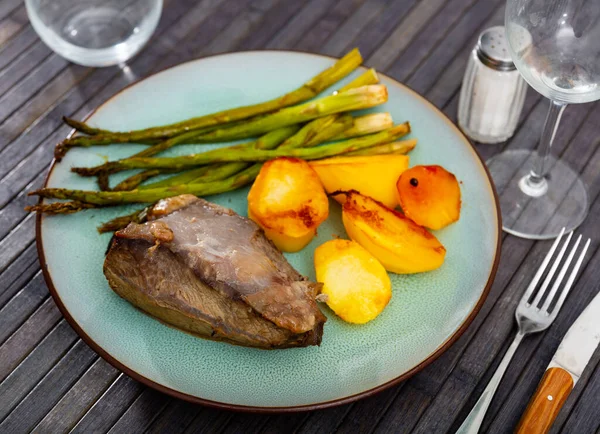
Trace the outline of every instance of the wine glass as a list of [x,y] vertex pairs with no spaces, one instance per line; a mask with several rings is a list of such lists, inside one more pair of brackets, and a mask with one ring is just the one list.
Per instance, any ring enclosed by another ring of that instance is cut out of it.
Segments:
[[505,25],[509,49],[514,63],[526,81],[538,92],[550,100],[550,107],[541,135],[538,152],[523,150],[504,151],[487,162],[500,196],[504,231],[521,237],[535,239],[555,238],[564,226],[569,232],[582,223],[588,212],[588,197],[586,188],[579,175],[564,162],[550,153],[563,112],[568,104],[590,102],[600,99],[600,0],[508,0],[506,8]]
[[72,62],[88,66],[108,66],[125,62],[137,53],[147,42],[156,28],[162,11],[163,0],[25,0],[28,16],[33,27],[38,35],[53,51]]

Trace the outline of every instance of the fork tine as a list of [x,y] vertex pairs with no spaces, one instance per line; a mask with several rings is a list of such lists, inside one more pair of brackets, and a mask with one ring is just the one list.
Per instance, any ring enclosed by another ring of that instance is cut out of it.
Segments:
[[552,280],[569,244],[573,234],[571,231],[567,239],[564,243],[558,255],[555,259],[545,279],[534,300],[531,305],[535,307],[538,306],[549,285]]
[[521,300],[526,303],[530,297],[540,280],[557,247],[559,242],[565,231],[565,228],[563,227],[537,271],[534,277],[527,288]]
[[563,291],[553,310],[552,315],[556,315],[559,311],[563,304],[572,286],[580,267],[581,267],[582,263],[591,241],[589,238],[584,246],[583,250],[578,259],[573,270],[570,275]]
[[541,310],[547,312],[549,307],[557,292],[560,285],[577,250],[582,238],[582,235],[579,235],[566,260],[556,280],[553,285],[551,290],[542,307]]

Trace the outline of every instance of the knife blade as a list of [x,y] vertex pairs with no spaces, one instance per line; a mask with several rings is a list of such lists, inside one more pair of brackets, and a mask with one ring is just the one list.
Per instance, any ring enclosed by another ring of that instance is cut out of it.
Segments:
[[521,434],[547,433],[574,386],[579,379],[600,342],[600,291],[570,327],[549,364],[537,389],[520,421],[516,432]]

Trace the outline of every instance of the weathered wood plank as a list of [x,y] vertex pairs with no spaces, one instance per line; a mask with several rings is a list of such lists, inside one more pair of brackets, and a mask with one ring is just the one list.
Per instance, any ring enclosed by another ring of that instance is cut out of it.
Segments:
[[51,54],[28,75],[14,86],[0,98],[0,121],[3,122],[15,111],[25,103],[37,92],[64,69],[68,65],[68,61],[55,54]]
[[230,419],[221,432],[223,434],[252,433],[256,433],[260,432],[262,427],[269,421],[269,415],[252,414],[244,413],[242,414],[236,414]]
[[396,55],[395,59],[385,71],[391,75],[402,80],[418,67],[420,63],[424,61],[435,47],[453,27],[465,12],[474,4],[474,0],[450,0],[444,4],[442,8],[437,10],[432,18],[411,41],[404,51],[400,52]]
[[286,1],[281,1],[273,8],[266,13],[260,26],[254,28],[252,32],[244,38],[237,48],[239,51],[261,49],[272,39],[274,35],[284,27],[292,17],[294,17],[302,7],[306,5],[306,0],[301,0],[292,2]]
[[4,238],[0,242],[0,272],[4,271],[5,268],[11,264],[13,260],[19,256],[31,243],[33,240],[32,234],[34,233],[34,220],[33,216],[28,216],[18,225]]
[[68,391],[61,399],[48,413],[33,430],[32,433],[43,434],[50,432],[57,433],[65,433],[71,430],[80,418],[106,390],[114,381],[120,375],[118,371],[105,361],[98,357],[94,363]]
[[131,434],[140,433],[144,433],[158,415],[167,405],[172,399],[162,393],[150,388],[146,388],[129,407],[121,417],[111,428],[109,433],[114,434],[126,433]]
[[47,298],[37,310],[29,317],[27,321],[12,334],[0,347],[0,381],[6,378],[10,373],[34,348],[60,320],[62,317],[52,298]]
[[26,319],[32,313],[41,305],[44,300],[49,295],[41,273],[39,271],[32,280],[8,302],[0,311],[0,344],[4,342]]
[[0,85],[0,95],[4,95],[8,90],[25,77],[31,71],[42,62],[49,57],[52,53],[50,49],[40,41],[38,41],[27,51],[1,71],[0,76],[1,80]]
[[31,26],[27,25],[22,31],[4,44],[0,49],[0,72],[9,65],[11,65],[13,61],[23,55],[34,43],[38,41],[37,35]]
[[600,358],[600,354],[597,350],[594,359],[595,369],[589,369],[589,380],[585,385],[585,389],[578,384],[575,391],[579,393],[579,398],[575,407],[563,425],[559,415],[550,433],[555,434],[560,431],[566,433],[597,433],[600,429],[600,419],[598,416],[598,402],[600,402],[600,365],[598,361]]
[[317,410],[310,413],[309,415],[297,429],[295,433],[310,434],[316,434],[334,432],[336,431],[337,427],[346,416],[352,409],[355,403],[343,405],[322,410]]
[[345,433],[349,434],[356,433],[364,433],[371,432],[375,425],[390,406],[394,397],[398,395],[402,389],[403,384],[390,388],[372,397],[366,398],[355,403],[341,423],[337,428],[336,433]]
[[310,412],[303,412],[301,413],[271,415],[268,421],[260,432],[262,434],[277,434],[294,432],[296,428],[301,426],[309,416]]
[[10,231],[14,229],[16,225],[24,219],[27,214],[25,207],[30,204],[32,198],[27,196],[27,192],[42,187],[46,176],[46,172],[42,172],[15,197],[9,202],[8,202],[4,208],[0,209],[0,238],[6,236]]
[[60,398],[77,380],[87,369],[97,356],[83,341],[79,340],[36,386],[0,424],[0,432],[16,433],[29,432],[41,420]]
[[261,23],[266,13],[278,4],[278,0],[255,0],[250,2],[247,8],[233,20],[214,38],[208,46],[202,49],[203,54],[208,55],[231,51],[241,43],[255,28],[260,27],[256,25]]
[[77,336],[70,326],[64,320],[58,324],[9,376],[0,384],[0,420],[4,419],[10,412],[35,386],[39,381],[68,350],[77,340]]
[[13,12],[6,18],[0,22],[0,47],[21,31],[26,24],[26,22],[19,18],[25,13],[25,7],[21,6]]
[[7,117],[3,124],[2,130],[7,133],[10,137],[15,137],[19,135],[35,122],[38,118],[61,101],[66,94],[95,70],[78,65],[71,64],[61,71],[56,77],[51,80],[39,91],[17,110]]
[[390,67],[398,57],[408,46],[420,31],[444,4],[444,0],[421,0],[406,15],[396,28],[379,46],[370,56],[367,60],[367,64],[379,70],[384,71]]
[[384,10],[385,2],[381,0],[371,0],[363,3],[342,25],[338,27],[325,44],[320,50],[323,54],[332,55],[337,55],[345,50],[349,45],[353,45],[355,40],[362,35],[363,30],[372,26],[376,26],[376,23],[372,21],[377,18]]
[[176,434],[185,432],[186,428],[191,424],[198,413],[202,411],[207,411],[203,407],[183,401],[172,399],[167,405],[157,416],[147,430],[147,434],[160,434],[166,432]]
[[120,374],[119,376],[106,391],[77,423],[70,432],[74,434],[83,434],[101,432],[107,432],[126,410],[135,399],[143,390],[144,386],[124,374]]
[[345,22],[352,13],[365,0],[341,0],[337,2],[328,10],[318,20],[301,38],[297,40],[295,44],[288,47],[281,48],[293,48],[306,51],[313,51],[320,52],[324,43],[326,43],[328,37],[341,25]]
[[11,14],[14,10],[20,6],[22,2],[21,0],[3,0],[0,4],[0,19],[2,19],[7,16]]
[[377,49],[381,47],[381,43],[398,27],[406,15],[415,5],[424,2],[417,2],[413,0],[406,0],[404,1],[384,2],[384,8],[368,27],[362,29],[360,36],[352,41],[349,41],[343,51],[355,46],[359,48],[365,59],[368,59]]
[[37,252],[34,244],[30,244],[20,256],[13,262],[9,266],[0,276],[0,307],[4,306],[6,302],[12,298],[35,274],[39,269],[37,258]]
[[473,37],[492,25],[502,24],[504,10],[501,3],[492,1],[478,2],[464,14],[449,33],[433,49],[431,53],[414,72],[406,84],[418,92],[424,93],[434,84],[438,77],[445,74],[447,65],[458,56],[471,50],[473,42]]
[[171,66],[191,58],[199,57],[206,48],[239,14],[244,13],[250,0],[242,0],[234,2],[222,2],[217,9],[213,11],[201,26],[194,25],[194,30],[188,33],[184,39],[185,42],[181,43],[181,49],[179,53],[175,53],[164,66]]
[[[294,46],[301,36],[317,30],[313,26],[316,21],[326,13],[329,7],[333,4],[333,0],[310,0],[302,10],[294,16],[282,30],[278,32],[264,48],[271,49],[288,49]],[[303,49],[301,46],[297,49]]]

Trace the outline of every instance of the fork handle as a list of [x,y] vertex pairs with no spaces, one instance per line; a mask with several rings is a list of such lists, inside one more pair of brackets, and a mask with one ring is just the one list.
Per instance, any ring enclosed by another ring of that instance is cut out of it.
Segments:
[[550,429],[554,421],[573,388],[574,384],[573,378],[569,372],[562,368],[558,367],[552,367],[547,369],[537,389],[520,421],[516,431],[517,434],[536,434],[547,433]]
[[493,376],[489,382],[486,388],[473,408],[463,423],[457,431],[457,434],[477,434],[482,423],[487,410],[491,402],[495,392],[512,358],[522,339],[525,335],[519,331],[516,335],[512,343],[507,351]]

